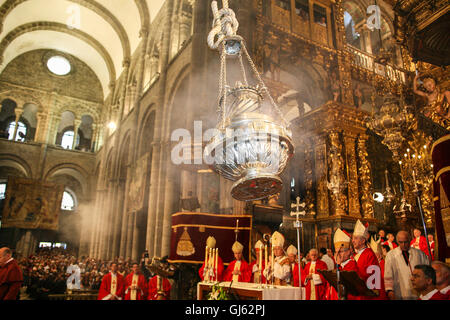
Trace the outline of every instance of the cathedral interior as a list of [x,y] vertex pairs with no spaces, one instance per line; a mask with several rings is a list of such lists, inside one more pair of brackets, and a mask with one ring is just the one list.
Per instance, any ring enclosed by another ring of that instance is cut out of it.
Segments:
[[[238,34],[243,37],[254,64],[290,126],[294,153],[280,177],[283,187],[277,194],[259,200],[239,201],[231,196],[232,183],[202,162],[174,163],[173,155],[181,141],[174,132],[189,131],[191,140],[183,144],[182,152],[189,154],[207,142],[195,139],[199,122],[203,131],[216,126],[220,68],[219,54],[207,46],[207,38],[214,18],[209,0],[0,0],[0,187],[1,211],[0,244],[14,249],[16,255],[28,256],[42,243],[63,244],[78,254],[108,260],[123,257],[139,260],[146,249],[151,257],[171,255],[172,215],[182,212],[251,217],[250,247],[265,234],[279,230],[290,243],[297,243],[291,212],[298,196],[305,205],[305,213],[302,217],[301,252],[316,247],[333,248],[332,236],[337,228],[352,230],[358,219],[369,223],[370,232],[425,229],[441,242],[436,233],[431,150],[433,143],[449,133],[450,47],[448,35],[450,4],[444,0],[229,0],[239,22]],[[450,232],[448,213],[442,212],[448,243]]]

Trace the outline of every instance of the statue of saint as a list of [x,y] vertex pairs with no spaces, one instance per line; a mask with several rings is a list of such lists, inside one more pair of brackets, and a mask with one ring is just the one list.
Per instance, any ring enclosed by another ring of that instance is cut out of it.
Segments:
[[413,84],[413,89],[414,93],[427,99],[427,105],[424,107],[423,112],[424,115],[447,129],[450,129],[450,110],[449,106],[450,100],[450,91],[446,90],[441,92],[440,88],[437,86],[436,81],[432,76],[427,75],[422,77],[424,90],[418,89],[418,80],[421,78],[418,73],[417,73],[414,79]]

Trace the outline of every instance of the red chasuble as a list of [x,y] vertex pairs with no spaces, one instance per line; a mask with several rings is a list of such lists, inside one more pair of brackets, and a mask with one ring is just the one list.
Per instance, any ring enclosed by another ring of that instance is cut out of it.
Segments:
[[[325,298],[327,283],[325,279],[322,274],[316,271],[318,270],[328,270],[326,263],[317,258],[315,265],[315,271],[312,273],[320,275],[321,284],[315,284],[313,279],[308,280],[307,284],[305,284],[306,276],[310,274],[311,262],[307,263],[302,271],[301,278],[302,276],[302,285],[305,285],[306,290],[306,300],[325,300]],[[312,292],[312,287],[314,287],[316,291]],[[316,299],[311,299],[314,298]]]
[[[298,287],[299,287],[299,272],[298,263],[296,262],[293,269],[292,270],[292,282],[293,286]],[[303,273],[303,269],[302,272]],[[303,278],[303,274],[302,275]]]
[[[138,274],[137,281],[134,280],[137,278],[133,278],[134,273],[130,273],[125,279],[125,300],[146,300],[146,296],[148,291],[147,286],[147,284],[145,278],[142,274]],[[132,285],[138,287],[137,290],[132,290],[131,287]]]
[[[221,259],[219,255],[218,260],[218,267],[217,265],[218,272],[218,276],[217,281],[222,281],[224,266],[222,259]],[[203,276],[204,266],[204,262],[202,266],[199,270],[199,275],[202,281],[204,280],[204,274]],[[214,277],[214,281],[216,280]]]
[[379,264],[378,260],[375,254],[371,248],[365,248],[362,253],[358,254],[353,257],[357,264],[357,271],[360,278],[367,284],[367,281],[370,277],[369,283],[375,285],[375,287],[370,289],[379,290],[379,297],[358,296],[357,300],[386,300],[386,295],[384,287],[384,280],[381,274],[381,268]]
[[386,245],[389,246],[390,250],[391,250],[395,249],[398,245],[394,242],[392,242],[386,241],[382,243],[382,245]]
[[[99,291],[98,296],[98,300],[102,300],[106,297],[105,301],[106,300],[110,300],[111,298],[112,293],[113,293],[118,297],[123,299],[124,289],[124,279],[122,275],[118,273],[116,273],[116,282],[113,287],[112,279],[112,275],[113,274],[109,273],[103,277]],[[111,292],[115,290],[115,292]],[[115,289],[114,288],[115,285]]]
[[160,281],[162,288],[163,293],[164,291],[164,296],[158,296],[158,276],[155,275],[155,276],[150,279],[148,285],[148,300],[170,300],[170,295],[171,285],[168,279],[166,278],[160,277]]
[[22,283],[23,281],[23,277],[22,272],[15,259],[11,259],[7,264],[0,268],[0,300],[16,300]]
[[[425,237],[424,236],[420,236],[419,241],[418,241],[416,242],[417,238],[413,239],[410,244],[411,246],[422,251],[429,257],[430,257],[430,255],[428,251],[428,248]],[[418,245],[417,243],[418,242]]]
[[[240,267],[239,269],[241,273],[238,277],[238,282],[250,282],[250,281],[252,274],[251,270],[249,267],[248,263],[244,260],[240,260]],[[225,271],[224,270],[223,276],[223,280],[226,281],[232,281],[233,279],[233,271],[235,267],[237,260],[235,260],[230,263]]]
[[[333,287],[328,283],[327,282],[326,300],[338,300],[338,294],[335,288]],[[358,272],[357,264],[356,263],[353,259],[349,259],[340,270],[343,271],[353,271]],[[357,299],[354,295],[347,294],[347,300],[355,300]]]

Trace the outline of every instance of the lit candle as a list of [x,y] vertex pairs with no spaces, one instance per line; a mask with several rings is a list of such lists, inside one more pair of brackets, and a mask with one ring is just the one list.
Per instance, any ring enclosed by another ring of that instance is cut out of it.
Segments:
[[205,250],[205,258],[204,267],[207,268],[208,264],[208,248],[206,245]]
[[259,267],[261,273],[262,267],[262,263],[263,247],[261,243],[260,248],[260,250],[259,255],[260,253],[259,260]]
[[157,275],[157,290],[160,291],[161,289],[161,280],[159,275]]

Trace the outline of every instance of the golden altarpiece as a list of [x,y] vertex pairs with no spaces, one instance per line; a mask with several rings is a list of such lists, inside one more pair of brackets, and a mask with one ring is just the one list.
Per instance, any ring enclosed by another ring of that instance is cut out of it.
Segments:
[[[351,45],[348,18],[355,4],[339,0],[253,0],[253,9],[256,13],[256,24],[250,36],[254,59],[273,95],[291,122],[295,154],[283,175],[284,189],[277,197],[248,203],[242,210],[254,215],[254,240],[272,229],[281,229],[292,243],[296,242],[293,218],[289,216],[291,204],[298,195],[306,205],[306,214],[303,219],[301,251],[313,247],[332,247],[332,235],[338,227],[352,231],[357,218],[369,223],[371,233],[381,228],[391,233],[401,228],[412,229],[421,225],[415,201],[411,176],[407,171],[421,159],[421,171],[416,176],[423,191],[421,196],[427,228],[433,233],[432,173],[429,149],[433,141],[448,131],[421,114],[423,102],[413,94],[412,83],[416,67],[421,74],[432,74],[441,80],[448,78],[448,70],[421,62],[414,64],[406,46],[392,45],[396,30],[389,30],[388,18],[381,18],[381,28],[370,33],[361,21],[354,21],[361,41],[359,47]],[[394,117],[401,114],[403,121],[396,130],[384,130],[382,134],[372,125],[383,110],[383,106],[391,111],[386,115]],[[374,192],[384,195],[385,201],[381,203],[374,201]],[[413,204],[404,213],[402,204]],[[448,85],[448,81],[441,81],[441,87]]]

